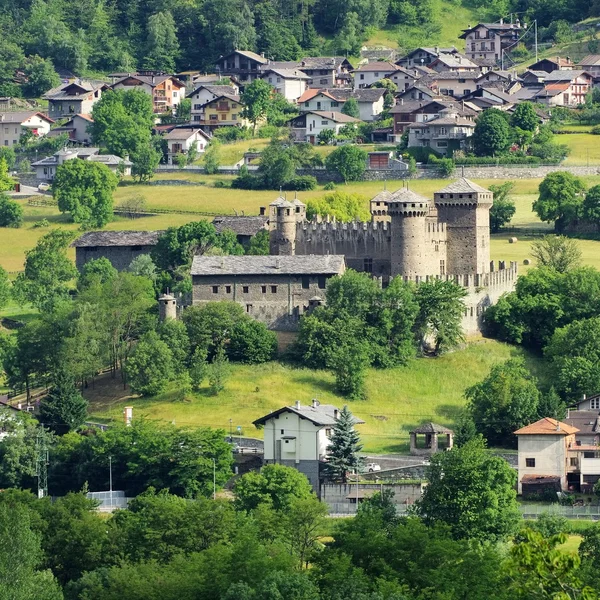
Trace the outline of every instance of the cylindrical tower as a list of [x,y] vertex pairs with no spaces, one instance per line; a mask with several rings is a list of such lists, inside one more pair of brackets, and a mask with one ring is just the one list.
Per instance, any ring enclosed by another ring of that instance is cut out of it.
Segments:
[[269,220],[270,228],[270,255],[294,255],[296,243],[296,231],[297,223],[305,219],[306,209],[305,205],[296,199],[292,203],[283,198],[280,197],[270,204],[270,216]]
[[393,194],[387,205],[388,214],[391,218],[391,276],[399,275],[411,278],[433,274],[430,263],[426,238],[426,220],[430,206],[428,199],[417,194],[404,187]]
[[161,323],[169,319],[177,319],[177,309],[176,298],[169,294],[163,294],[158,297],[159,307],[159,319]]

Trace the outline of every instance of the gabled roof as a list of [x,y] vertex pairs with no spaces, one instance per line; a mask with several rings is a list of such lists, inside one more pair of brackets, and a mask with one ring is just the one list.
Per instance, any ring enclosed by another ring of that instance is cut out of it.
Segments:
[[308,110],[300,115],[301,116],[310,114],[314,114],[324,119],[328,119],[336,123],[360,123],[361,120],[347,115],[343,113],[335,111],[312,110]]
[[476,80],[481,74],[477,71],[440,71],[424,76],[420,81],[429,84],[439,80],[457,80],[461,79],[470,80]]
[[378,61],[374,62],[370,62],[362,65],[356,69],[353,70],[353,72],[392,72],[398,70],[398,66],[388,61]]
[[308,88],[298,100],[298,104],[307,102],[321,94],[337,102],[344,102],[350,98],[354,98],[359,102],[366,102],[370,103],[379,101],[386,94],[386,89],[382,88],[363,88],[354,90],[347,88],[325,88],[321,89],[315,88]]
[[266,68],[261,71],[265,74],[272,72],[281,77],[285,79],[310,79],[310,77],[300,70],[296,69],[272,68]]
[[269,219],[265,216],[218,216],[213,219],[212,223],[219,234],[220,233],[225,230],[232,230],[238,235],[255,236],[259,231],[264,230]]
[[408,188],[400,188],[393,193],[389,201],[392,202],[423,203],[430,203],[429,199],[416,193]]
[[34,111],[16,111],[14,112],[8,112],[0,113],[0,123],[16,123],[20,124],[32,117],[37,116],[45,120],[50,123],[56,122],[47,116],[40,112]]
[[104,247],[127,246],[152,246],[156,244],[163,231],[127,231],[93,231],[85,233],[71,244],[71,247]]
[[440,53],[449,54],[459,51],[454,47],[420,47],[410,52],[397,61],[400,62],[409,58],[415,54],[424,51],[431,55],[438,56]]
[[114,87],[120,84],[129,79],[137,80],[152,87],[156,87],[165,81],[171,79],[174,84],[180,87],[185,87],[185,84],[177,79],[173,76],[169,75],[141,75],[133,74],[122,78],[115,82],[111,87],[115,88]]
[[[62,84],[46,92],[42,97],[45,99],[51,100],[72,99],[82,95],[86,95],[99,89],[109,88],[106,83],[101,81],[77,79],[77,80]],[[75,91],[75,94],[69,94],[69,90]]]
[[[286,412],[290,412],[296,414],[302,418],[308,420],[316,425],[325,426],[331,425],[332,426],[336,424],[337,420],[336,416],[339,415],[339,409],[333,405],[329,405],[316,403],[309,405],[302,405],[298,402],[293,406],[288,406],[281,408],[252,422],[255,426],[264,425],[268,420],[273,419]],[[353,417],[354,423],[360,424],[365,422],[357,417]]]
[[554,57],[548,57],[539,60],[531,65],[530,68],[535,71],[535,66],[548,62],[552,64],[556,65],[560,67],[565,66],[570,66],[574,64],[570,58]]
[[234,50],[228,54],[220,57],[218,60],[220,61],[229,57],[235,54],[238,54],[261,64],[265,64],[269,61],[266,58],[256,53],[251,51],[239,50]]
[[584,410],[582,411],[569,411],[568,416],[564,421],[566,424],[577,428],[580,434],[587,435],[591,435],[600,433],[600,416],[598,411],[590,411]]
[[600,66],[600,54],[590,54],[578,62],[578,65],[583,66]]
[[591,75],[584,70],[562,70],[558,69],[549,73],[545,73],[545,82],[553,82],[572,81],[577,78],[583,75],[587,75],[591,77]]
[[204,84],[200,85],[189,94],[189,96],[192,96],[200,91],[200,90],[205,89],[209,92],[216,96],[225,95],[236,95],[236,88],[232,86],[226,85],[216,85]]
[[521,428],[514,432],[515,435],[570,435],[579,432],[577,428],[549,417],[545,417],[531,424]]
[[452,430],[441,425],[436,424],[432,422],[426,422],[410,431],[410,433],[425,434],[454,434],[453,430]]
[[539,98],[550,97],[554,97],[559,95],[567,91],[570,87],[570,83],[555,83],[546,85],[543,89],[539,90],[535,96],[535,97]]
[[210,136],[200,128],[191,126],[184,127],[177,127],[173,129],[164,135],[164,139],[171,140],[186,140],[196,134],[202,135],[206,140],[210,140]]
[[469,33],[476,30],[480,27],[484,27],[489,30],[497,32],[501,34],[510,32],[515,30],[517,31],[521,29],[519,25],[508,23],[479,23],[473,27],[463,30],[463,33],[459,37],[459,39],[465,39]]
[[458,68],[463,67],[473,69],[475,69],[479,66],[473,62],[465,56],[458,53],[454,54],[450,54],[440,53],[438,57],[432,62],[430,66],[432,66],[438,63],[442,64],[450,68]]
[[205,256],[196,255],[193,260],[191,271],[191,276],[212,276],[221,275],[225,276],[240,275],[332,275],[343,273],[345,260],[343,255],[302,255],[280,256],[254,256],[250,255],[238,256]]
[[431,126],[447,126],[470,127],[475,128],[476,124],[474,121],[466,120],[468,119],[436,116],[426,121],[417,123],[413,123],[407,127],[412,129],[421,128],[427,128]]
[[301,58],[298,68],[318,69],[333,68],[337,69],[337,68],[345,63],[349,66],[352,67],[352,66],[345,56],[334,56],[332,57],[305,57]]

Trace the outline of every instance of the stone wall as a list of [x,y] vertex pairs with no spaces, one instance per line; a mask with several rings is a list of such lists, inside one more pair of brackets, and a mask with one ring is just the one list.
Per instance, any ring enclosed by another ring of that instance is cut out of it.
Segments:
[[120,271],[127,269],[133,260],[138,256],[144,254],[149,254],[153,250],[154,246],[115,246],[111,247],[76,247],[76,266],[80,271],[84,264],[91,260],[104,257],[110,261],[114,268]]

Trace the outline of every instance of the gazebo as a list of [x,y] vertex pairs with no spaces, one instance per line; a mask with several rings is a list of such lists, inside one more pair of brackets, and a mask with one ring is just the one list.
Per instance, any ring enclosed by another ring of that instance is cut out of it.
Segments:
[[[453,438],[454,432],[450,429],[432,422],[427,422],[410,431],[410,455],[432,455],[440,450],[451,449],[453,445]],[[438,436],[445,436],[445,439],[438,439]],[[419,436],[424,436],[424,443],[419,441],[423,440]]]

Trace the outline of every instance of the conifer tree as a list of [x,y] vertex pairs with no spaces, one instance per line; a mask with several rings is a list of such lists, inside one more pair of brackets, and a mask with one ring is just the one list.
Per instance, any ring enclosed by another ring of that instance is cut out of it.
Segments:
[[345,482],[349,471],[358,470],[361,460],[358,454],[362,449],[359,435],[354,428],[355,419],[347,406],[344,406],[334,427],[331,442],[328,448],[328,468],[333,478]]
[[61,371],[54,376],[54,384],[47,395],[40,403],[40,420],[48,426],[54,433],[61,435],[75,429],[84,423],[87,416],[87,410],[88,404],[74,384],[73,378],[68,373]]

